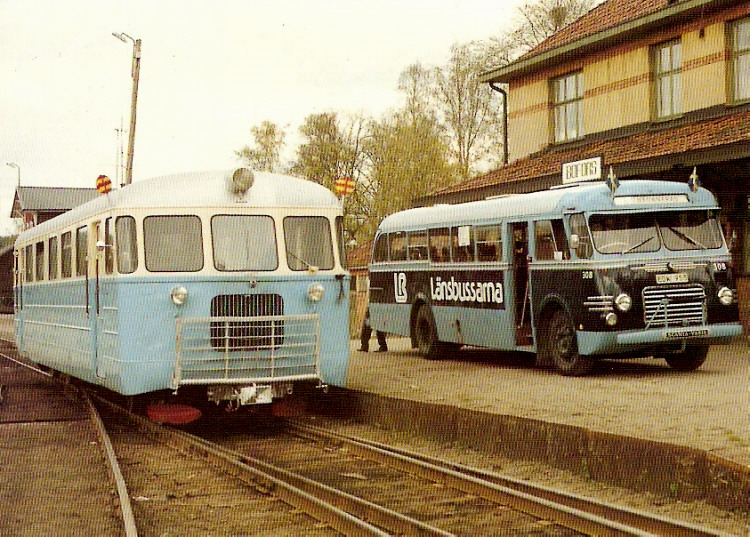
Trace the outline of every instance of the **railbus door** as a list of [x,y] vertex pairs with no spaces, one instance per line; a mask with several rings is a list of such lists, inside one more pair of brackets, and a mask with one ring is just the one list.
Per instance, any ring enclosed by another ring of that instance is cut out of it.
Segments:
[[512,242],[512,264],[515,316],[515,333],[516,345],[520,347],[528,346],[533,344],[531,324],[530,295],[528,268],[528,256],[529,252],[528,241],[528,222],[515,222],[510,224],[510,235]]
[[104,264],[105,260],[102,237],[101,222],[97,221],[92,224],[89,250],[91,262],[89,264],[92,283],[91,301],[89,306],[92,323],[93,369],[97,377],[102,378],[106,376],[104,370],[101,366],[101,360],[103,353],[102,347],[104,339],[102,334],[104,323],[103,318],[101,277],[105,272]]

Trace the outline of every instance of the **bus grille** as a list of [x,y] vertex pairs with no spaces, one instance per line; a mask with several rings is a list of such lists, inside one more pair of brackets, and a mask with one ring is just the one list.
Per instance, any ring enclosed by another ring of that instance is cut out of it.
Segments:
[[255,295],[220,295],[213,298],[211,304],[211,318],[233,317],[244,318],[243,320],[224,319],[212,321],[210,329],[211,335],[211,345],[218,350],[244,350],[282,346],[284,335],[284,325],[283,320],[273,320],[268,318],[261,320],[249,320],[250,317],[259,317],[282,316],[284,311],[282,296],[275,294],[257,294]]
[[644,288],[643,292],[644,312],[644,320],[647,328],[659,326],[683,326],[705,324],[705,292],[703,286],[699,284],[690,285],[668,286],[653,286]]

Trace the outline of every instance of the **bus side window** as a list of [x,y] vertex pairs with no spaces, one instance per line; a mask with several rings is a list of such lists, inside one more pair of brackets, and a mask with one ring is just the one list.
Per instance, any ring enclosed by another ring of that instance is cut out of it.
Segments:
[[389,240],[390,246],[390,261],[403,261],[407,259],[406,236],[406,232],[396,232],[390,234]]
[[416,232],[410,232],[408,236],[408,252],[410,260],[427,260],[427,235],[426,231],[420,231]]
[[502,261],[502,243],[501,226],[497,225],[483,226],[476,227],[474,231],[477,254],[477,260],[481,262],[498,262]]
[[450,262],[450,228],[436,228],[428,230],[428,239],[430,260],[434,263],[445,263]]
[[569,259],[568,247],[563,225],[561,220],[543,220],[534,222],[535,238],[535,260],[555,260],[560,261],[565,259]]
[[375,243],[373,250],[373,262],[384,262],[388,261],[388,234],[383,233],[376,238]]
[[586,220],[582,213],[577,213],[570,216],[569,221],[570,233],[578,236],[578,246],[575,251],[578,258],[587,259],[591,257],[593,252],[593,249]]
[[474,262],[474,252],[475,244],[471,226],[459,226],[451,229],[451,237],[453,256],[453,262],[459,263]]

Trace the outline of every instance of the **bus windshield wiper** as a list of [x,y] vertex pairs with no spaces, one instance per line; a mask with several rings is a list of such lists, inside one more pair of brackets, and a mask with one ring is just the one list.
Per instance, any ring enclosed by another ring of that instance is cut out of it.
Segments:
[[698,241],[692,237],[681,231],[670,226],[666,226],[670,231],[679,237],[687,242],[704,250],[708,248],[702,244]]
[[636,244],[626,249],[621,252],[621,256],[632,251],[644,245],[650,241],[655,237],[653,235]]

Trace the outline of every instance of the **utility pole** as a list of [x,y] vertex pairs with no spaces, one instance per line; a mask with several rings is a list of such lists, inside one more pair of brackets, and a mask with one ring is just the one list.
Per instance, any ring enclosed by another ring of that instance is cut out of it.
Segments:
[[112,35],[126,43],[130,40],[133,44],[133,53],[131,75],[133,82],[131,100],[131,109],[128,152],[124,185],[132,184],[132,172],[136,121],[137,99],[141,53],[141,40],[133,38],[127,34],[123,33],[113,33]]

